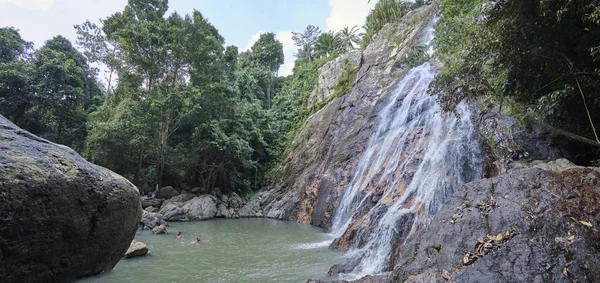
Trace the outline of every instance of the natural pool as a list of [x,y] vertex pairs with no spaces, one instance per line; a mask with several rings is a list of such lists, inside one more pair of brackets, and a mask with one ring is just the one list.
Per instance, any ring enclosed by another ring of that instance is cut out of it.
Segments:
[[[180,223],[170,223],[168,235],[154,235],[149,231],[138,231],[134,239],[147,243],[150,253],[144,257],[121,260],[114,269],[99,276],[83,279],[78,282],[208,282],[304,282],[308,279],[324,279],[328,270],[334,264],[344,262],[343,253],[328,248],[331,238],[319,228],[291,222],[266,219],[251,218],[247,219],[220,220]],[[190,243],[199,235],[202,241],[199,245]],[[183,240],[175,238],[178,230],[185,236]]]

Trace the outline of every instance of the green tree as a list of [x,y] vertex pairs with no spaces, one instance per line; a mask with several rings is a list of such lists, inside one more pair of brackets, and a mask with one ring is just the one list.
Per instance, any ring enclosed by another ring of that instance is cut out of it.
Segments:
[[354,25],[351,29],[347,25],[341,30],[335,34],[335,38],[338,49],[341,53],[345,53],[355,49],[355,44],[360,45],[361,38],[357,34],[358,30],[358,26]]
[[492,3],[485,1],[441,1],[442,16],[437,27],[437,39],[438,53],[444,64],[441,76],[436,79],[434,91],[442,93],[441,99],[448,110],[465,98],[477,98],[491,94],[499,100],[510,98],[521,114],[545,126],[553,126],[553,132],[590,145],[600,146],[597,134],[600,118],[600,100],[593,94],[600,92],[600,58],[595,51],[600,45],[600,22],[598,18],[600,4],[597,0],[579,1],[504,1]]
[[370,43],[372,39],[383,27],[387,23],[397,22],[409,11],[415,7],[411,3],[398,0],[379,0],[376,4],[373,10],[372,9],[366,19],[365,30],[361,43],[361,47],[365,48]]
[[315,57],[319,58],[328,57],[338,53],[338,46],[337,46],[334,34],[331,30],[330,32],[326,33],[322,33],[318,38],[314,48],[314,53]]
[[298,59],[304,60],[309,62],[314,60],[313,51],[314,53],[314,45],[317,41],[321,33],[320,28],[316,26],[308,25],[304,32],[293,32],[293,38],[296,46],[302,47],[298,51],[296,55]]
[[34,71],[31,65],[28,61],[28,53],[31,47],[31,43],[25,41],[21,37],[18,31],[12,28],[0,28],[0,113],[21,127],[27,128],[26,112],[34,103],[35,95],[33,75]]

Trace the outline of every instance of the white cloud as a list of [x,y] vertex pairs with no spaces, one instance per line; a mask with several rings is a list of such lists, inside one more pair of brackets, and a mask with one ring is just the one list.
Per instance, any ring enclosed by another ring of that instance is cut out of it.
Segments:
[[292,72],[294,65],[295,58],[294,54],[297,50],[297,48],[294,44],[292,37],[293,35],[291,31],[285,31],[276,33],[276,38],[283,43],[284,59],[284,64],[280,67],[279,72],[279,76],[286,76],[292,74]]
[[[292,38],[293,35],[291,31],[283,31],[276,33],[276,39],[283,43],[284,59],[284,64],[280,68],[278,74],[281,76],[286,76],[291,74],[294,64],[295,58],[294,54],[297,49]],[[251,48],[258,40],[261,34],[265,33],[266,31],[260,30],[252,36],[248,43],[245,47],[240,50],[240,52],[244,52],[250,50]]]
[[0,0],[0,4],[5,4],[10,3],[14,4],[20,8],[24,8],[27,9],[47,11],[54,3],[56,1],[52,0]]
[[360,29],[364,25],[366,17],[374,6],[377,0],[373,0],[369,1],[365,0],[327,0],[332,10],[330,15],[326,21],[326,30],[338,31],[346,26],[353,27],[351,26],[357,25]]
[[261,34],[265,33],[265,31],[261,30],[259,31],[253,35],[252,36],[250,40],[246,46],[240,50],[240,52],[244,52],[250,50],[253,45],[257,42]]

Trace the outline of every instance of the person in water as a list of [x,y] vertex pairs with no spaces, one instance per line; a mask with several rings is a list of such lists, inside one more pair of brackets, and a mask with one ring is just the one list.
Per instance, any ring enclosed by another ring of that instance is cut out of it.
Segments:
[[200,240],[200,236],[198,236],[193,242],[192,240],[192,244],[198,243],[202,240]]
[[183,236],[180,231],[178,231],[176,236],[177,236],[178,239],[183,239]]

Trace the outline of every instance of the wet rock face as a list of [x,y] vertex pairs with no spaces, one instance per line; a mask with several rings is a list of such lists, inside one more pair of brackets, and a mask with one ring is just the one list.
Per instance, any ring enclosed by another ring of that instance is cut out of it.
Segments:
[[[335,210],[342,195],[374,130],[374,126],[378,111],[383,107],[381,101],[397,79],[401,78],[407,71],[397,67],[396,61],[407,52],[416,42],[421,32],[434,16],[434,7],[428,6],[413,12],[400,23],[387,25],[364,51],[353,52],[323,66],[319,78],[319,84],[311,96],[308,107],[320,104],[325,105],[310,117],[292,143],[291,153],[284,158],[283,169],[266,189],[263,194],[258,194],[240,211],[240,216],[259,216],[296,221],[322,227],[329,227]],[[354,68],[356,75],[348,92],[340,95],[333,95],[333,89],[345,68]]]
[[[513,170],[499,177],[472,182],[464,186],[446,203],[427,228],[412,235],[401,249],[393,274],[388,278],[389,282],[443,282],[450,280],[457,282],[600,282],[600,199],[600,169],[565,166],[563,160],[545,165],[537,164],[534,168]],[[539,166],[556,171],[543,171]]]
[[141,209],[138,189],[122,177],[106,169],[87,162],[71,149],[37,137],[19,128],[0,115],[0,282],[55,282],[70,281],[78,277],[95,274],[111,268],[122,258],[135,234],[141,215]]

